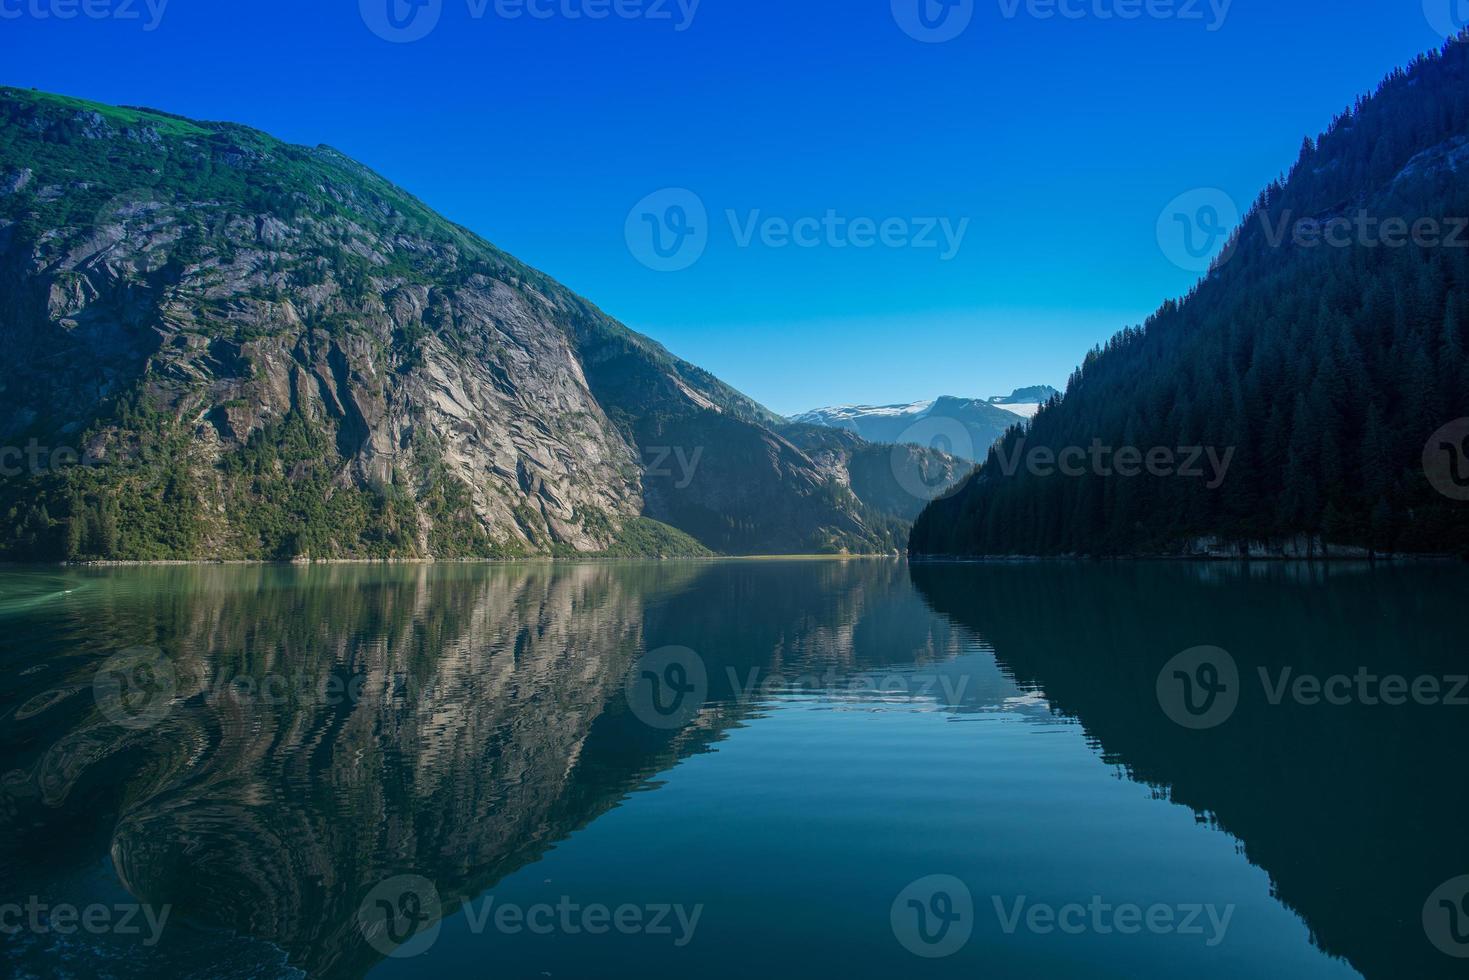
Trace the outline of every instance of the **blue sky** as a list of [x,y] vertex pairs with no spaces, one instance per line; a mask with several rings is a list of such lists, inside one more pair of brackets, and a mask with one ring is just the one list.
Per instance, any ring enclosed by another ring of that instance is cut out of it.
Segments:
[[610,313],[783,413],[831,403],[909,401],[946,394],[987,396],[1036,382],[1060,385],[1087,349],[1189,287],[1197,274],[1170,261],[1158,241],[1158,217],[1172,199],[1198,188],[1220,188],[1242,206],[1292,162],[1301,142],[1393,68],[1440,42],[1458,0],[630,0],[0,0],[0,83],[255,125],[293,142],[331,144],[370,165],[446,214],[584,294]]

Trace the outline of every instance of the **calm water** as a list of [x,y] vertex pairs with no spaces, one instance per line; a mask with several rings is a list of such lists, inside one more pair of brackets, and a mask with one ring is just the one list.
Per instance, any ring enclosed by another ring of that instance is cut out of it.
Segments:
[[[0,571],[0,924],[5,966],[19,976],[729,977],[810,975],[860,977],[1448,977],[1468,972],[1469,907],[1469,752],[1469,704],[1443,704],[1469,666],[1463,625],[1468,572],[1460,566],[1361,567],[1137,565],[909,566],[894,562],[732,562],[460,567],[197,568]],[[1384,705],[1371,683],[1332,686],[1330,677],[1363,673],[1418,680],[1418,698]],[[1343,703],[1310,703],[1314,677]]]

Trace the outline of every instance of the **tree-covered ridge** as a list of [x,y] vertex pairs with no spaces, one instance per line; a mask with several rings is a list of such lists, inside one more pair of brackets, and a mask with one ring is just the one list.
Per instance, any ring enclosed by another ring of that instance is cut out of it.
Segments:
[[[1209,274],[1182,300],[1168,302],[1141,327],[1126,329],[1086,356],[1063,397],[1048,404],[1029,425],[1013,428],[962,490],[929,506],[912,531],[910,549],[916,555],[1188,553],[1208,538],[1231,550],[1253,542],[1291,543],[1317,554],[1321,545],[1403,553],[1469,552],[1469,507],[1437,491],[1424,473],[1425,445],[1442,426],[1469,415],[1469,308],[1469,38],[1468,34],[1392,75],[1315,140],[1306,140],[1294,168],[1264,191]],[[1078,476],[1024,464],[1039,449],[1051,460],[1068,448],[1099,444],[1110,450],[1199,447],[1233,453],[1223,482],[1172,475],[1107,476],[1088,464]]]

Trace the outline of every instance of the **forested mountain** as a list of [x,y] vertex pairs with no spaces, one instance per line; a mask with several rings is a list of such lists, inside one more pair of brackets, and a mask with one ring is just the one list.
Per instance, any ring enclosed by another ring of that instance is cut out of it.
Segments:
[[[1061,398],[1044,407],[1031,424],[1011,431],[962,489],[926,508],[910,538],[914,555],[1218,553],[1318,553],[1324,545],[1354,551],[1432,553],[1469,551],[1468,472],[1469,426],[1443,428],[1469,415],[1469,34],[1393,74],[1315,140],[1307,139],[1290,174],[1267,187],[1207,276],[1183,299],[1166,303],[1141,327],[1126,329],[1086,356]],[[1080,464],[1073,451],[1068,475],[1049,463],[1070,447],[1095,447],[1171,450],[1173,467],[1126,464],[1138,476],[1121,476],[1109,462]],[[1180,475],[1189,447],[1209,448],[1225,466],[1222,480],[1199,458],[1199,476]]]
[[[0,509],[0,559],[286,559],[302,557],[505,557],[536,554],[662,554],[894,551],[903,545],[914,500],[897,512],[854,495],[849,451],[813,458],[780,433],[784,420],[461,227],[336,150],[287,145],[253,129],[0,88]],[[932,452],[922,465],[946,465]]]

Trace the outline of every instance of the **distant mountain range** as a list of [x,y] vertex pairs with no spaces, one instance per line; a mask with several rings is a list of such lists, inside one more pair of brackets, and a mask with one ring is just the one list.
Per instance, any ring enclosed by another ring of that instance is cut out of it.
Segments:
[[0,451],[0,560],[415,558],[897,552],[921,504],[962,476],[962,463],[936,450],[882,447],[787,421],[428,207],[331,147],[289,146],[255,129],[0,87]]
[[[1311,556],[1366,557],[1375,554],[1469,554],[1469,197],[1469,39],[1469,33],[1389,76],[1372,96],[1361,98],[1316,139],[1306,138],[1288,176],[1266,187],[1205,275],[1184,299],[1166,302],[1143,326],[1126,329],[1088,354],[1059,402],[1040,414],[1025,432],[1009,434],[959,490],[931,504],[913,527],[911,553],[922,556],[1058,555]],[[1196,233],[1210,210],[1201,205],[1166,217]]]
[[942,448],[946,452],[972,462],[981,461],[992,444],[1020,419],[1031,419],[1046,401],[1060,394],[1056,389],[1043,385],[1016,389],[1012,394],[981,399],[945,396],[929,401],[883,406],[850,405],[814,409],[794,417],[791,421],[842,429],[852,432],[871,442],[892,443]]
[[1062,393],[1047,384],[1017,389],[1009,396],[995,396],[989,399],[989,403],[1029,418],[1033,417],[1046,402]]

